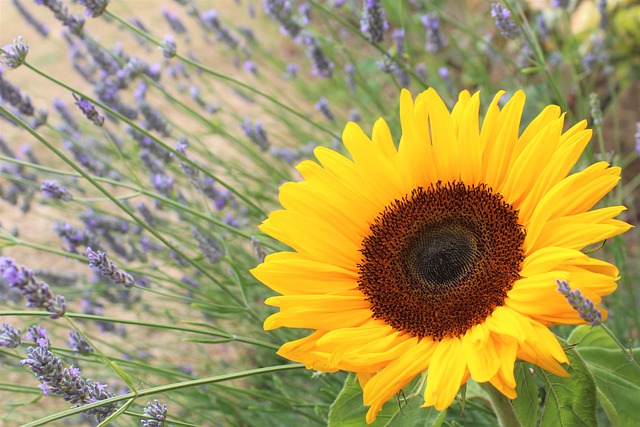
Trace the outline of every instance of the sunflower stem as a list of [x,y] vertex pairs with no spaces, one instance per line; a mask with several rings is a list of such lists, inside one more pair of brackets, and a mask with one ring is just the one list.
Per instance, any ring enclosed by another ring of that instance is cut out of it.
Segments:
[[495,413],[498,419],[500,427],[520,427],[521,424],[517,417],[511,401],[504,395],[488,382],[483,383],[478,383],[483,390],[487,393]]

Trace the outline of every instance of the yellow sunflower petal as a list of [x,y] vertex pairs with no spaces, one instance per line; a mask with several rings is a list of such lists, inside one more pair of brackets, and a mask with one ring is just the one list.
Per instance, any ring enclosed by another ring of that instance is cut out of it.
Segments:
[[464,378],[467,367],[465,359],[463,355],[461,340],[457,338],[446,338],[437,343],[429,364],[429,368],[425,393],[425,399],[424,406],[433,406],[438,410],[444,410],[453,402],[459,390],[463,378]]
[[499,368],[500,364],[497,345],[495,340],[488,328],[483,324],[477,324],[462,337],[462,350],[469,370],[472,377],[478,382],[485,382],[494,377]]

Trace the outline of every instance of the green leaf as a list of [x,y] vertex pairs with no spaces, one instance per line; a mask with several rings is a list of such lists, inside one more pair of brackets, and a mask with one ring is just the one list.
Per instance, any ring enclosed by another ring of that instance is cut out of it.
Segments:
[[558,377],[536,366],[536,372],[545,385],[546,396],[540,424],[541,427],[554,427],[561,426],[565,427],[582,426],[590,427],[598,425],[596,416],[597,398],[595,381],[586,364],[577,352],[569,349],[566,353],[571,366],[564,366],[570,375],[566,377]]
[[351,373],[347,378],[344,386],[337,398],[331,406],[329,416],[329,427],[439,427],[444,421],[446,412],[440,412],[432,408],[421,408],[424,399],[419,395],[424,386],[424,377],[417,378],[404,388],[405,396],[396,400],[392,399],[383,406],[376,419],[372,424],[368,425],[365,418],[369,407],[363,406],[363,399],[362,390],[355,374]]
[[514,409],[517,417],[523,427],[536,427],[538,422],[539,401],[538,388],[530,368],[530,364],[522,362],[523,363],[516,363],[515,368],[516,387],[517,397],[513,402]]
[[[608,334],[600,328],[592,328],[588,326],[580,326],[574,330],[568,339],[568,343],[577,343],[576,350],[585,361],[595,379],[596,384],[601,395],[600,403],[612,422],[617,414],[617,426],[637,426],[638,412],[638,402],[640,402],[640,371],[631,363],[627,360],[625,355]],[[640,348],[634,348],[632,352],[636,360],[640,359]],[[616,413],[611,413],[609,405],[613,405]]]

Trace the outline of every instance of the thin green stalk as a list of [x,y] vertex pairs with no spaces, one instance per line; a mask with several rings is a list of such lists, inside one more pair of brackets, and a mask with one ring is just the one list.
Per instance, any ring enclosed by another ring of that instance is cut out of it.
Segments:
[[521,424],[516,415],[511,401],[504,395],[488,382],[478,383],[482,389],[486,392],[490,400],[492,406],[497,417],[501,427],[520,427]]
[[[170,325],[154,322],[150,322],[128,319],[71,312],[66,312],[64,316],[73,319],[80,319],[112,323],[126,324],[167,330],[187,332],[218,337],[231,338],[235,341],[258,346],[273,350],[278,350],[280,346],[255,339],[222,332],[213,332],[202,329],[197,329],[184,326]],[[19,316],[46,317],[52,314],[46,311],[8,310],[0,310],[0,317],[5,316]],[[189,322],[184,323],[189,324]]]
[[605,324],[602,323],[599,325],[616,344],[621,350],[625,356],[625,357],[636,369],[640,371],[640,366],[635,359],[632,352],[629,349],[625,348],[615,335]]
[[54,421],[85,412],[90,409],[118,402],[175,391],[186,388],[196,387],[248,377],[256,375],[266,374],[306,368],[301,364],[288,364],[254,369],[211,377],[187,381],[149,388],[116,396],[89,404],[57,413],[23,425],[22,427],[34,427],[46,425]]

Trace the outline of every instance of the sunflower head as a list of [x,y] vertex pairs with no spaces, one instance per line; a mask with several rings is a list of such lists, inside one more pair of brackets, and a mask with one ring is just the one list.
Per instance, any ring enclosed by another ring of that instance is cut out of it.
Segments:
[[318,161],[303,161],[297,168],[304,180],[283,185],[280,190],[281,209],[272,213],[260,229],[293,249],[270,255],[251,273],[280,296],[270,297],[265,303],[281,308],[264,322],[265,329],[288,327],[314,330],[307,337],[284,344],[277,354],[305,364],[309,369],[356,372],[363,388],[364,404],[370,406],[366,421],[372,422],[384,403],[421,372],[428,370],[424,405],[443,410],[451,404],[459,389],[471,376],[476,382],[489,382],[509,398],[515,398],[514,362],[518,358],[538,365],[557,375],[567,375],[561,365],[569,360],[548,326],[586,323],[558,290],[557,280],[565,281],[596,305],[616,288],[617,267],[582,253],[582,248],[627,231],[631,226],[614,218],[626,208],[619,206],[592,209],[618,182],[621,170],[602,161],[569,176],[591,136],[584,120],[563,132],[565,117],[557,106],[548,106],[520,132],[525,93],[518,91],[501,109],[497,104],[503,93],[496,94],[479,126],[480,95],[462,92],[451,112],[432,88],[413,98],[403,89],[400,102],[402,136],[396,146],[385,120],[376,121],[370,138],[354,123],[347,123],[342,137],[350,159],[322,146],[313,151]]

